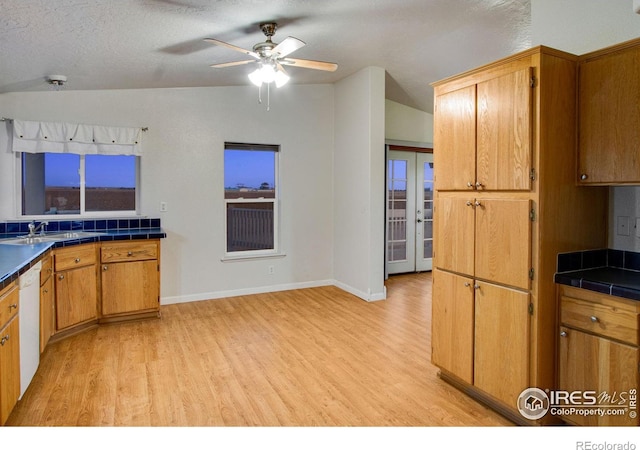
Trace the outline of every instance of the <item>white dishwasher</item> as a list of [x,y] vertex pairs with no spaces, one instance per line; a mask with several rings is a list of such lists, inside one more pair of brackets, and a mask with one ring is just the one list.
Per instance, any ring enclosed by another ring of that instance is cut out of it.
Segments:
[[20,382],[21,388],[20,397],[21,399],[36,372],[39,364],[40,356],[39,342],[40,318],[40,281],[41,261],[34,265],[26,272],[19,277],[19,292],[20,296],[19,317],[20,355]]

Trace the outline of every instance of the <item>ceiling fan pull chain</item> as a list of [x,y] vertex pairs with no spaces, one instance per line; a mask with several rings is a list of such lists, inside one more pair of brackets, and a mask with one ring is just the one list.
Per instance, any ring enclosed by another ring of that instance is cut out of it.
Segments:
[[258,102],[260,104],[262,103],[261,92],[261,87],[263,85],[259,85],[261,86],[258,86],[259,87],[259,91]]
[[270,87],[271,83],[268,83],[267,86],[267,111],[271,110],[270,109]]

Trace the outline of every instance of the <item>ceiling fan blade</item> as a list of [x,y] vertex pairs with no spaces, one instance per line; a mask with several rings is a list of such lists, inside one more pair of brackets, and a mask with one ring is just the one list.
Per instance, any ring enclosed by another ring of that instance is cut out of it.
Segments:
[[205,38],[204,40],[213,44],[226,47],[233,50],[238,51],[245,54],[253,57],[257,59],[259,59],[259,55],[251,50],[247,50],[237,46],[212,38]]
[[236,66],[243,65],[256,62],[257,61],[251,60],[244,60],[240,61],[230,62],[215,64],[213,64],[209,67],[216,68],[223,68]]
[[339,66],[335,63],[302,59],[286,58],[278,61],[282,64],[297,67],[313,69],[334,72]]
[[296,50],[306,45],[306,43],[296,38],[289,36],[275,47],[271,50],[273,54],[277,53],[280,57],[284,57]]

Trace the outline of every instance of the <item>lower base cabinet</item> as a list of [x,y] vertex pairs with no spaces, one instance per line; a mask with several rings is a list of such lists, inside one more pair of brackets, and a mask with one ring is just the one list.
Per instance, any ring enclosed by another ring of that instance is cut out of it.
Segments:
[[561,321],[558,352],[558,390],[574,394],[575,400],[564,400],[557,406],[572,414],[563,414],[562,419],[570,424],[588,426],[640,426],[638,415],[640,407],[637,402],[640,379],[640,361],[639,336],[640,302],[567,286],[559,286],[559,293]]
[[152,314],[159,312],[159,252],[159,241],[155,240],[147,241],[133,241],[103,244],[101,250],[101,318],[122,317],[127,315]]
[[4,425],[17,402],[20,395],[20,365],[19,312],[19,289],[15,283],[0,291],[0,425]]

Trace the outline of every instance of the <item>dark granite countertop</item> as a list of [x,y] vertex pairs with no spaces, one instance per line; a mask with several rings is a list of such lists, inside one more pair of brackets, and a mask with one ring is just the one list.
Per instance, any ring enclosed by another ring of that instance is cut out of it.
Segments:
[[[70,221],[50,222],[51,228],[55,231],[94,231],[96,235],[74,239],[67,239],[60,241],[44,242],[27,245],[16,245],[3,243],[2,239],[8,239],[26,234],[23,229],[27,222],[0,223],[0,289],[4,288],[26,271],[51,249],[93,242],[101,242],[143,239],[160,239],[166,237],[166,233],[162,230],[159,219],[145,219],[141,224],[141,219],[130,220],[78,221]],[[99,228],[95,229],[97,221]],[[101,226],[104,221],[105,227]]]
[[640,300],[640,253],[609,249],[600,249],[581,252],[566,253],[558,255],[558,270],[555,275],[555,282],[561,284],[585,289],[634,300]]

